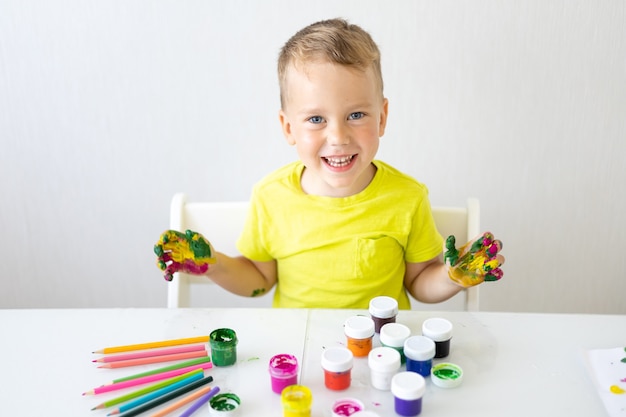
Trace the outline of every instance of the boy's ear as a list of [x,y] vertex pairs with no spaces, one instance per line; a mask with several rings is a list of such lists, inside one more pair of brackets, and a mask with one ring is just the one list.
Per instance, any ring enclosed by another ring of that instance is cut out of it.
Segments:
[[384,134],[386,126],[388,114],[388,99],[384,97],[383,101],[382,112],[381,110],[379,125],[379,137],[382,137]]
[[279,119],[283,133],[289,145],[295,145],[295,141],[292,135],[291,126],[291,125],[285,112],[281,109],[279,112]]

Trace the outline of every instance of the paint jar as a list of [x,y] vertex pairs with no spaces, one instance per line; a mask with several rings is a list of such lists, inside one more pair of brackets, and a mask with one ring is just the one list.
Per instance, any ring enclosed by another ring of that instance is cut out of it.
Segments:
[[441,363],[434,366],[432,370],[431,379],[434,384],[442,388],[453,388],[458,386],[461,384],[463,377],[463,371],[461,367],[455,364],[451,363]]
[[347,319],[344,326],[344,330],[347,340],[347,346],[352,352],[355,357],[366,357],[372,348],[372,340],[374,333],[374,321],[369,317],[356,315]]
[[270,373],[272,391],[278,394],[281,394],[284,388],[288,386],[297,384],[298,362],[295,356],[288,354],[279,354],[272,357],[269,362],[269,375]]
[[425,377],[430,376],[432,365],[432,361],[435,355],[436,349],[435,342],[428,337],[416,335],[418,336],[411,336],[405,341],[403,350],[406,358],[406,371],[415,372]]
[[381,390],[390,390],[392,377],[397,373],[401,365],[401,361],[399,352],[393,348],[385,347],[378,347],[371,350],[368,356],[368,364],[370,371],[371,379],[371,383],[374,388]]
[[380,417],[380,415],[372,411],[366,410],[362,410],[364,411],[360,411],[355,413],[350,417]]
[[234,330],[227,328],[221,328],[215,330],[210,333],[210,343],[212,362],[215,366],[229,366],[234,364],[237,359],[237,352],[236,348],[238,340]]
[[239,414],[239,407],[241,403],[240,398],[236,394],[230,393],[221,393],[211,398],[208,405],[209,407],[209,411],[212,416],[223,417],[231,417],[235,416]]
[[308,387],[300,385],[292,385],[287,387],[282,391],[281,398],[283,409],[283,417],[310,417],[311,413],[312,393]]
[[443,358],[449,355],[450,348],[450,341],[452,337],[452,331],[453,327],[451,322],[442,318],[431,318],[424,321],[422,327],[422,334],[435,342],[436,349],[435,358]]
[[380,329],[387,323],[395,323],[399,309],[397,300],[391,297],[385,296],[379,296],[371,299],[369,305],[369,311],[372,319],[375,325],[375,333],[380,333]]
[[382,326],[380,333],[380,341],[383,346],[389,347],[397,350],[401,356],[401,363],[405,363],[404,347],[404,343],[411,335],[411,331],[408,326],[398,323],[389,323]]
[[414,372],[399,372],[392,378],[391,385],[391,391],[394,396],[394,408],[396,413],[401,416],[413,417],[419,415],[422,408],[422,398],[425,392],[425,380],[423,376]]
[[337,417],[352,416],[356,413],[360,411],[364,410],[364,406],[362,402],[356,399],[350,398],[342,398],[337,400],[333,403],[332,410],[332,417]]
[[326,388],[333,390],[343,390],[349,388],[351,381],[351,370],[353,366],[353,353],[349,349],[341,347],[332,347],[324,350],[321,359],[321,365],[324,371],[324,380]]

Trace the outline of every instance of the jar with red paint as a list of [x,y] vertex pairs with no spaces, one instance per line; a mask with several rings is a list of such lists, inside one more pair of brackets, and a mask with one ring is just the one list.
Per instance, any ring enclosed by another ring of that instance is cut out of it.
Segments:
[[350,387],[351,379],[351,372],[353,365],[353,354],[349,349],[342,347],[332,347],[324,350],[321,359],[321,364],[324,371],[324,377],[325,385],[328,389],[335,390],[344,390]]

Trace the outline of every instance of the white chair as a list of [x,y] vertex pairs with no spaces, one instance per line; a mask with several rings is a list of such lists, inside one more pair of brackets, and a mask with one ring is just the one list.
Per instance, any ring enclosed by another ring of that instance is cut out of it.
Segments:
[[[181,231],[188,229],[203,233],[220,252],[233,256],[239,255],[235,243],[243,228],[249,204],[247,201],[233,202],[187,202],[186,194],[178,193],[172,199],[170,210],[170,229]],[[211,307],[270,307],[273,297],[273,291],[260,297],[251,298],[234,295],[216,285],[194,286],[193,295],[189,288],[195,284],[213,284],[210,279],[177,272],[172,281],[168,283],[168,307],[172,308],[189,307],[195,304]],[[456,236],[457,242],[461,243],[479,234],[479,203],[477,199],[470,198],[466,207],[433,207],[433,215],[439,231],[445,239],[452,233]],[[446,302],[438,304],[423,304],[412,300],[412,309],[427,309],[431,310],[435,307],[442,310],[478,310],[478,286],[464,291]],[[203,300],[193,304],[192,299]],[[202,287],[209,291],[201,291]]]

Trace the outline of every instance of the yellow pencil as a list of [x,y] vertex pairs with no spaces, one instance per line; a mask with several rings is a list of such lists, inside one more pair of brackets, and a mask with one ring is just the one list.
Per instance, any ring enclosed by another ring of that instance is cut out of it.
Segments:
[[205,387],[190,395],[178,401],[158,412],[151,415],[150,417],[162,417],[174,411],[188,403],[208,393],[213,388],[209,387]]
[[169,340],[121,346],[108,347],[92,352],[94,353],[105,354],[147,349],[187,344],[198,343],[205,343],[209,341],[209,336],[201,336],[195,337]]

